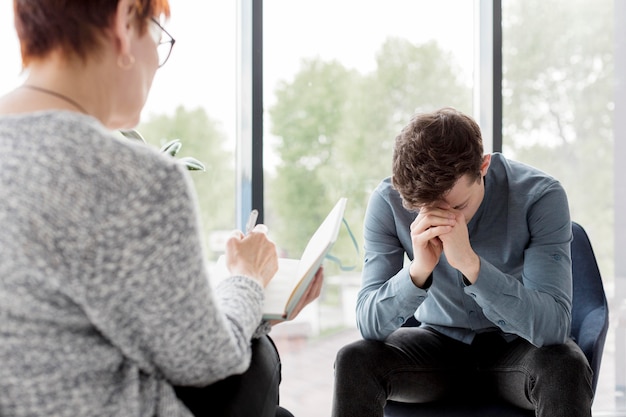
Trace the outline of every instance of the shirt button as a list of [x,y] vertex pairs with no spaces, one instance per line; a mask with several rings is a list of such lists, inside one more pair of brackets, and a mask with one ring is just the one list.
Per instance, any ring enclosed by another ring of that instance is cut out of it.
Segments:
[[503,320],[499,320],[498,323],[498,325],[503,326],[507,325],[505,324],[507,323]]
[[477,297],[475,293],[470,293],[470,295],[474,298],[476,298]]
[[399,324],[404,324],[405,320],[405,318],[403,317],[398,317],[397,320]]

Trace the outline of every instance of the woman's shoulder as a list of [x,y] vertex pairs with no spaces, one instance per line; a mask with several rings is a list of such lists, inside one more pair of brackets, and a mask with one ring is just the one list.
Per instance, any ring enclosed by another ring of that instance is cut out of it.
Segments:
[[93,117],[69,111],[47,111],[28,114],[0,116],[0,145],[9,153],[14,165],[19,164],[24,171],[19,175],[26,175],[29,166],[38,168],[39,175],[46,175],[54,178],[55,182],[69,184],[76,187],[105,189],[109,192],[127,193],[142,189],[146,190],[155,188],[156,184],[175,184],[178,180],[182,186],[184,179],[184,168],[173,158],[160,152],[157,148],[140,141],[126,138],[121,133],[109,130]]
[[170,171],[176,169],[175,159],[163,154],[156,148],[139,140],[126,138],[120,131],[112,131],[106,128],[96,119],[90,116],[73,112],[61,111],[55,111],[38,114],[32,114],[30,123],[34,126],[38,126],[39,132],[57,153],[61,148],[64,154],[72,154],[76,157],[72,163],[77,164],[89,164],[104,170],[121,170],[128,174],[132,174],[135,170],[145,176],[148,172],[156,176],[160,170]]

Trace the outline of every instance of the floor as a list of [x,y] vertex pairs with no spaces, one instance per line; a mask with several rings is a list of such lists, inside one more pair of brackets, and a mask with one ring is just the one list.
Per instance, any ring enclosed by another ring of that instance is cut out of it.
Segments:
[[336,353],[342,346],[360,338],[359,332],[355,329],[347,329],[316,340],[291,339],[273,338],[281,355],[283,377],[281,385],[281,405],[293,413],[295,417],[325,417],[330,415],[332,400],[333,374],[333,364]]

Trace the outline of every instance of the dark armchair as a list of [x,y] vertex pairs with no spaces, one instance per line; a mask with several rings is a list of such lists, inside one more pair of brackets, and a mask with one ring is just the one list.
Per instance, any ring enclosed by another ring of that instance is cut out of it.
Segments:
[[[601,277],[592,247],[586,232],[579,224],[572,222],[573,238],[571,249],[572,255],[573,283],[572,327],[571,336],[581,348],[594,372],[593,385],[594,392],[597,385],[602,355],[608,328],[608,307]],[[415,416],[426,417],[529,417],[534,416],[534,412],[518,408],[511,405],[498,402],[462,403],[439,403],[411,404],[389,401],[385,409],[385,417],[411,417]]]

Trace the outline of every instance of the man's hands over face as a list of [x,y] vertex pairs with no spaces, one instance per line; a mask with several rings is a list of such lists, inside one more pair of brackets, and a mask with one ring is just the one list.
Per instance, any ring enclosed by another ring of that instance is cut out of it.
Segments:
[[443,250],[443,242],[439,237],[444,234],[450,233],[453,227],[457,223],[455,214],[450,211],[450,207],[444,203],[437,206],[425,206],[421,208],[418,215],[411,225],[411,236],[414,254],[414,259],[410,269],[411,280],[419,287],[423,287],[426,281],[437,264]]
[[453,209],[446,202],[420,208],[419,214],[411,225],[411,236],[413,245],[414,259],[410,269],[411,280],[419,287],[423,287],[439,260],[441,254],[445,253],[449,264],[460,271],[472,284],[477,280],[480,264],[480,260],[470,245],[466,219],[461,211]]

